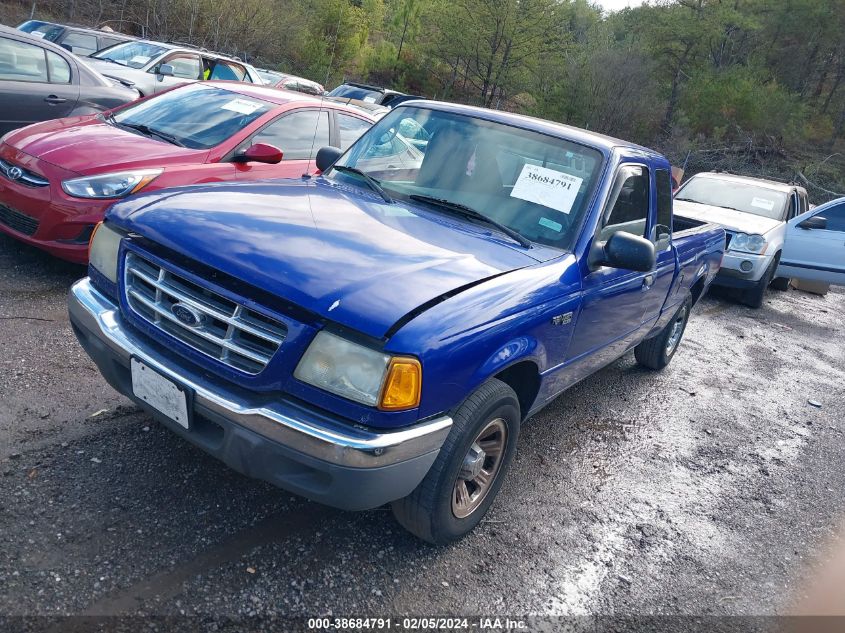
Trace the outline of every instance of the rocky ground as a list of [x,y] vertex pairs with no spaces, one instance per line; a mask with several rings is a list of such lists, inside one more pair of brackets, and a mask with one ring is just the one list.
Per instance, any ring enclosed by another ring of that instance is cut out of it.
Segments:
[[661,374],[641,370],[628,355],[565,394],[524,426],[517,457],[494,508],[478,530],[457,545],[441,548],[424,545],[400,529],[387,508],[351,514],[323,507],[237,474],[161,427],[108,387],[71,334],[66,315],[66,291],[85,272],[0,236],[0,604],[1,616],[90,615],[316,616],[465,614],[750,616],[782,614],[804,589],[808,566],[820,557],[845,518],[845,344],[842,333],[845,295],[840,289],[822,297],[797,291],[771,292],[763,308],[756,311],[712,294],[697,307],[675,360]]

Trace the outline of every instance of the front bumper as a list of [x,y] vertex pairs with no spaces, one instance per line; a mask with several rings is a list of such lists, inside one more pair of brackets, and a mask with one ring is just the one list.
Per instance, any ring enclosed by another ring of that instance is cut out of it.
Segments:
[[[738,288],[751,288],[759,282],[772,262],[772,255],[759,255],[747,253],[726,251],[723,258],[721,267],[713,283],[720,286]],[[744,263],[747,270],[742,269]]]
[[[422,481],[435,459],[451,428],[452,418],[443,416],[392,432],[379,432],[347,423],[298,403],[281,400],[254,404],[243,391],[230,388],[207,374],[184,367],[162,354],[125,324],[116,305],[92,286],[86,277],[72,286],[69,296],[69,315],[76,336],[112,386],[147,410],[172,430],[241,473],[265,480],[282,488],[328,505],[353,510],[373,508],[408,495]],[[129,362],[132,356],[188,390],[193,421],[189,431],[167,418],[133,395]]]

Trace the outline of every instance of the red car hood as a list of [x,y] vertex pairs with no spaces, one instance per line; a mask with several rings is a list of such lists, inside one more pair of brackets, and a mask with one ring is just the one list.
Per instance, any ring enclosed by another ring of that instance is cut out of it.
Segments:
[[5,143],[41,160],[78,174],[85,175],[149,166],[162,166],[170,164],[204,163],[208,150],[191,150],[124,130],[104,122],[96,116],[91,115],[46,121],[22,128],[13,132],[5,139]]

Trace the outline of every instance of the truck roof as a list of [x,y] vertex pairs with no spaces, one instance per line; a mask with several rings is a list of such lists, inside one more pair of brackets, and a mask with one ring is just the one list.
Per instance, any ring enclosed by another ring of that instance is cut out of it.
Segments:
[[516,125],[523,128],[555,136],[560,136],[572,141],[594,147],[608,153],[617,148],[633,150],[652,158],[666,160],[664,156],[652,149],[627,141],[575,127],[534,117],[473,106],[425,100],[413,100],[404,102],[396,107],[407,106],[421,107],[471,116],[505,124]]
[[733,174],[725,172],[701,172],[694,175],[694,177],[699,177],[708,178],[716,180],[724,180],[736,182],[742,182],[788,193],[796,189],[804,192],[804,188],[799,185],[793,184],[767,179]]

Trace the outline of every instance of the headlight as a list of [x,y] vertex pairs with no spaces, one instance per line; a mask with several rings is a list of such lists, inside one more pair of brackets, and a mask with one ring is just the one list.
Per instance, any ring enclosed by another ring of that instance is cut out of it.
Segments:
[[121,198],[140,190],[162,173],[163,169],[145,169],[139,170],[112,173],[66,180],[62,182],[62,188],[68,195],[81,198],[102,199]]
[[763,236],[755,234],[750,235],[743,233],[737,233],[730,241],[729,250],[760,254],[764,253],[767,247],[767,242]]
[[300,361],[294,374],[297,379],[335,394],[369,406],[377,406],[384,410],[401,410],[418,406],[421,392],[421,366],[415,358],[395,357],[350,341],[326,331],[322,331],[317,334]]
[[97,270],[113,283],[117,283],[118,251],[122,235],[102,222],[96,226],[89,245],[89,265]]

